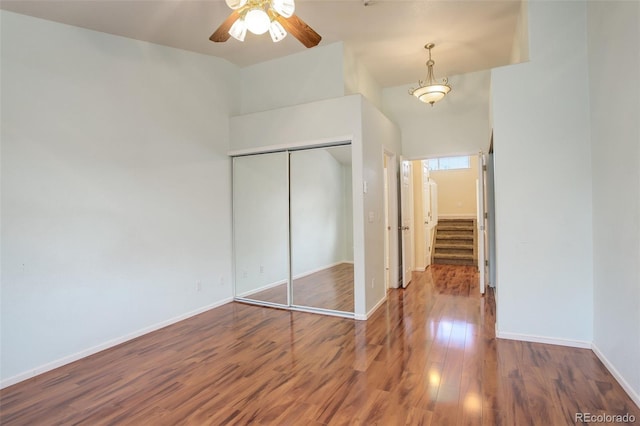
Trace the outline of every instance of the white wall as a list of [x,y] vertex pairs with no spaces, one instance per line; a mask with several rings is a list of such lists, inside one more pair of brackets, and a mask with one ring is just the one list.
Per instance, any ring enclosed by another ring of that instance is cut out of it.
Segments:
[[[371,313],[386,297],[384,261],[385,250],[384,245],[385,221],[384,186],[384,151],[396,154],[396,161],[401,153],[401,142],[400,129],[372,104],[365,99],[362,99],[362,180],[359,185],[354,185],[354,189],[362,194],[363,190],[363,182],[367,181],[367,193],[360,198],[363,203],[360,209],[362,216],[366,269],[365,273],[366,293],[366,312]],[[398,247],[398,238],[397,232],[391,232],[390,247]],[[391,229],[398,229],[397,215],[392,215],[390,222]],[[392,259],[391,271],[398,271],[398,256]],[[396,188],[390,188],[390,199],[395,200],[397,196]]]
[[500,337],[531,339],[542,336],[552,341],[589,346],[593,331],[593,272],[590,266],[593,260],[591,174],[591,154],[589,130],[589,108],[586,43],[586,5],[582,2],[529,2],[530,62],[498,69],[492,71],[492,96],[493,100],[497,269],[497,330]]
[[265,150],[265,147],[278,148],[315,144],[331,141],[347,141],[352,140],[354,129],[359,129],[359,120],[358,95],[324,100],[295,106],[291,106],[233,117],[230,118],[231,149],[234,153]]
[[355,94],[360,93],[370,102],[379,109],[382,109],[382,89],[370,72],[361,62],[352,50],[344,45],[343,54],[343,66],[345,95]]
[[[441,155],[474,153],[480,151],[488,152],[491,130],[489,118],[490,71],[483,71],[474,73],[448,77],[452,90],[444,99],[433,106],[420,102],[414,97],[408,94],[408,90],[418,84],[411,84],[383,89],[383,112],[402,129],[402,151],[405,158],[416,159]],[[444,77],[437,74],[438,79]]]
[[470,155],[470,166],[468,169],[434,170],[430,171],[430,177],[438,184],[438,217],[443,218],[462,217],[477,218],[477,190],[478,168],[478,155]]
[[[54,23],[1,11],[2,192],[1,377],[5,385],[164,322],[230,299],[231,295],[230,164],[228,157],[228,113],[236,109],[234,94],[238,89],[237,68],[219,59]],[[201,281],[202,291],[196,292],[196,281]]]
[[241,113],[245,114],[312,102],[317,100],[334,98],[344,95],[343,64],[343,44],[339,42],[332,44],[314,47],[289,56],[249,66],[241,69]]
[[516,28],[512,48],[510,64],[514,64],[529,61],[529,39],[528,16],[528,5],[527,7],[528,0],[522,0],[521,2],[520,11],[516,25]]
[[593,183],[594,287],[594,348],[640,406],[640,299],[640,127],[638,119],[640,115],[640,8],[638,2],[611,1],[603,2],[588,2],[588,25],[591,125]]

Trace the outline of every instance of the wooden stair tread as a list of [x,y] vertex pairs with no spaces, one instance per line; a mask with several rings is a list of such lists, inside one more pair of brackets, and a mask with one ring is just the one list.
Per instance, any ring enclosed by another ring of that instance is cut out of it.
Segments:
[[437,241],[433,248],[439,249],[438,248],[462,249],[471,249],[471,251],[474,247],[474,245],[472,244],[458,243],[439,243]]
[[432,262],[442,264],[467,265],[472,265],[477,266],[475,237],[476,231],[474,219],[439,219],[435,232],[435,239],[432,256]]
[[442,234],[438,233],[437,235],[436,233],[436,240],[473,240],[473,235],[469,235],[449,234]]
[[452,230],[459,231],[468,231],[473,232],[474,228],[473,224],[468,226],[456,225],[438,225],[438,230],[443,231],[448,231]]
[[473,260],[474,258],[473,254],[464,254],[444,253],[436,253],[433,258],[439,259],[437,258],[448,259],[468,259]]

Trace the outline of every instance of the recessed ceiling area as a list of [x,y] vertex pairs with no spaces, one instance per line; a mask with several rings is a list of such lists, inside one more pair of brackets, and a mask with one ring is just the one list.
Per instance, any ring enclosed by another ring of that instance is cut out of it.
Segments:
[[[366,5],[362,0],[322,1],[297,0],[295,13],[323,37],[319,46],[341,41],[351,50],[383,88],[412,83],[425,76],[427,54],[423,46],[428,42],[434,42],[433,56],[437,78],[509,65],[521,6],[520,0],[487,1],[433,1],[369,0]],[[231,39],[224,43],[212,43],[208,38],[231,12],[223,0],[200,1],[196,0],[110,0],[32,0],[3,0],[0,7],[6,10],[84,28],[223,58],[242,67],[278,58],[306,50],[303,45],[290,35],[280,42],[273,43],[268,34],[259,36],[248,34],[244,42]]]

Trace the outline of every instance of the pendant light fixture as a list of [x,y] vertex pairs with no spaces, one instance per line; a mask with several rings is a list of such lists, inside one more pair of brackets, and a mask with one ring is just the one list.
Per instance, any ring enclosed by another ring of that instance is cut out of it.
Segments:
[[433,43],[429,43],[424,46],[429,51],[429,58],[426,63],[427,67],[427,78],[423,81],[419,79],[419,87],[409,90],[409,94],[414,96],[423,102],[431,104],[431,106],[445,97],[445,95],[451,91],[451,87],[447,84],[449,79],[445,78],[439,84],[434,77],[433,68],[435,63],[431,57],[431,49],[436,45]]

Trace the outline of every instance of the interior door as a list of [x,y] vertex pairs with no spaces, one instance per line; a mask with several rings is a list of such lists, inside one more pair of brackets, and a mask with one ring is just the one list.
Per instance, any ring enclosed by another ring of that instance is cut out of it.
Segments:
[[413,234],[412,228],[413,218],[413,191],[412,162],[401,159],[401,174],[400,178],[401,200],[401,224],[399,228],[401,236],[402,258],[402,285],[405,289],[411,281],[413,268],[413,244],[412,240]]
[[354,284],[352,152],[350,145],[344,145],[290,151],[289,156],[290,254],[291,264],[291,305],[297,308],[302,307],[344,313],[354,313]]
[[383,171],[384,175],[384,212],[385,236],[384,240],[385,254],[385,289],[389,289],[391,285],[390,262],[390,244],[391,236],[390,234],[391,230],[388,205],[389,207],[389,170],[387,164],[388,158],[386,154],[384,156],[384,167]]
[[485,212],[485,155],[481,151],[478,155],[478,175],[476,191],[477,195],[477,225],[478,247],[477,246],[478,254],[479,282],[479,288],[481,295],[485,293],[487,267],[486,264],[486,258],[485,243],[486,239]]
[[486,154],[482,154],[482,165],[483,183],[482,187],[483,191],[484,209],[484,252],[485,262],[484,266],[485,286],[490,286],[490,251],[490,231],[489,219],[490,199],[488,191],[488,187],[489,183],[488,178],[487,164],[488,158]]
[[427,160],[422,160],[422,200],[423,222],[425,255],[424,264],[428,267],[431,261],[431,255],[432,247],[431,249],[432,238],[431,234],[432,230],[431,219],[432,215],[431,206],[431,190],[429,178],[429,170]]

